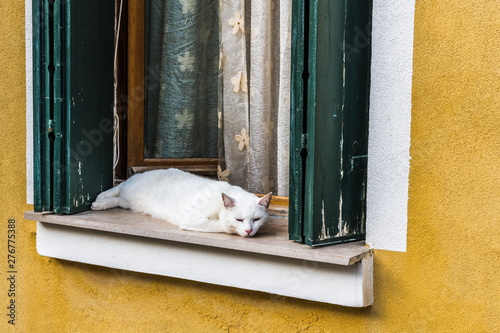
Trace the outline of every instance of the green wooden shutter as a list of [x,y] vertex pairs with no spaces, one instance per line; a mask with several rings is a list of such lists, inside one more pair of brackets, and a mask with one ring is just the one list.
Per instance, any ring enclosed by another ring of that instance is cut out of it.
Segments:
[[33,0],[34,107],[34,202],[36,211],[53,211],[57,213],[71,213],[86,210],[99,192],[112,186],[113,132],[113,65],[114,43],[114,0]]
[[310,0],[294,0],[293,42],[292,55],[294,62],[292,69],[292,115],[290,201],[290,239],[312,245],[322,245],[365,239],[365,207],[370,69],[370,44],[372,2],[368,0]]

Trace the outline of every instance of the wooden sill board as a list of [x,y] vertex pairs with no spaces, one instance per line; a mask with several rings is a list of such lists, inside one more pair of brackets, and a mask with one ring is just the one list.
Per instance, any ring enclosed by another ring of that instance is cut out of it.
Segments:
[[176,226],[144,214],[118,208],[105,211],[88,211],[70,215],[53,214],[49,212],[40,213],[29,211],[24,214],[26,219],[47,223],[108,232],[193,244],[262,254],[318,262],[348,266],[353,264],[370,255],[372,250],[362,242],[355,242],[314,248],[288,240],[287,221],[285,217],[273,216],[267,224],[259,232],[254,238],[245,238],[235,235],[212,233],[205,233],[181,230]]

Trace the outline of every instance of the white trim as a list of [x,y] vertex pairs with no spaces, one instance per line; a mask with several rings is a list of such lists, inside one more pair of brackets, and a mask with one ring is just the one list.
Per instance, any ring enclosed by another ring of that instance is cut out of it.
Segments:
[[396,1],[374,0],[372,31],[372,57],[368,168],[367,201],[367,242],[372,248],[396,251],[406,251],[407,227],[408,184],[409,176],[412,76],[414,22],[415,0]]
[[349,266],[345,266],[293,259],[239,251],[126,235],[38,222],[37,229],[37,250],[40,255],[78,262],[137,272],[166,276],[256,291],[266,292],[271,294],[354,307],[364,307],[373,304],[373,281],[372,256],[365,257],[362,261]]

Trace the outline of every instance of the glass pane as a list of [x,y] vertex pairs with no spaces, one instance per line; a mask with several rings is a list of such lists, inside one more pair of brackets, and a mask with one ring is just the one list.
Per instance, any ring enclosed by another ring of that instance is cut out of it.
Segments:
[[167,1],[163,0],[147,0],[146,5],[145,54],[145,86],[146,90],[145,113],[145,158],[216,158],[218,154],[218,87],[219,41],[218,0]]

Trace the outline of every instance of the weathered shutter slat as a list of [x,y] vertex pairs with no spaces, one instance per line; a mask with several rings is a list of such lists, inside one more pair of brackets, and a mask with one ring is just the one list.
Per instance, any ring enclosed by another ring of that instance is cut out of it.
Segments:
[[62,199],[65,194],[62,189],[63,179],[62,169],[63,141],[63,137],[65,133],[63,126],[64,117],[62,107],[62,99],[64,98],[62,94],[63,87],[62,76],[64,57],[64,39],[67,32],[63,30],[62,21],[64,12],[60,1],[54,1],[52,15],[53,22],[52,35],[52,58],[53,76],[52,87],[53,91],[52,95],[53,131],[54,138],[53,145],[53,181],[52,185],[53,191],[53,210],[57,213],[61,213]]
[[343,154],[344,164],[344,180],[342,184],[343,198],[343,220],[347,222],[348,233],[343,237],[364,238],[365,232],[366,190],[368,143],[368,122],[370,82],[371,38],[371,26],[372,8],[371,3],[367,6],[367,1],[359,0],[349,0],[346,14],[346,30],[344,50],[345,66],[345,79],[344,134],[344,150]]
[[46,211],[52,209],[52,152],[53,142],[52,103],[52,61],[51,56],[52,6],[46,1],[33,1],[33,13],[32,17],[33,37],[33,97],[34,155],[34,205],[35,211]]
[[303,242],[303,192],[304,170],[304,157],[306,153],[306,147],[304,147],[304,101],[307,97],[306,89],[308,73],[305,64],[307,61],[307,54],[305,53],[307,40],[307,28],[306,24],[309,20],[308,14],[309,10],[306,8],[304,0],[293,0],[292,36],[293,44],[292,50],[291,97],[291,118],[290,159],[290,172],[289,191],[290,195],[289,208],[289,231],[290,239],[300,242]]

